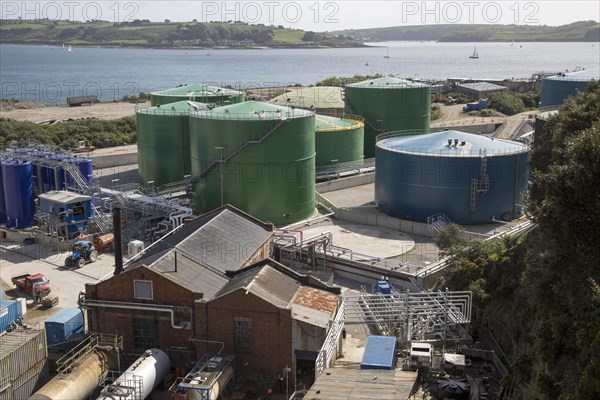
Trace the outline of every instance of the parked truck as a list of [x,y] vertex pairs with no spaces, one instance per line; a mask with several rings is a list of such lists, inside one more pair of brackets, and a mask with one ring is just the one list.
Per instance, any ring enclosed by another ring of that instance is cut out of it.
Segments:
[[463,108],[463,112],[476,111],[482,110],[488,108],[489,106],[489,100],[487,99],[482,99],[476,102],[467,103]]
[[12,276],[12,283],[16,285],[17,289],[20,289],[28,293],[33,296],[34,294],[34,287],[41,296],[47,296],[51,291],[50,282],[42,273],[32,274],[27,273],[22,275]]

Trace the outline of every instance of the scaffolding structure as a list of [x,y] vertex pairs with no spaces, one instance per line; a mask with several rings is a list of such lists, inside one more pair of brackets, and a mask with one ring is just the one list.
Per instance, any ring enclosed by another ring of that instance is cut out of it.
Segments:
[[410,292],[411,291],[398,292],[391,288],[390,294],[378,293],[369,293],[364,287],[359,295],[349,296],[344,297],[346,313],[344,323],[349,324],[374,324],[380,334],[395,336],[405,343],[413,341],[439,341],[468,339],[464,325],[469,324],[471,320],[472,300],[472,292],[468,291]]
[[185,219],[193,215],[192,209],[181,205],[177,201],[167,199],[165,195],[135,183],[117,186],[112,189],[101,188],[101,195],[102,208],[111,212],[114,207],[122,208],[122,235],[124,243],[134,240],[141,240],[147,242],[154,242],[172,230],[182,225]]

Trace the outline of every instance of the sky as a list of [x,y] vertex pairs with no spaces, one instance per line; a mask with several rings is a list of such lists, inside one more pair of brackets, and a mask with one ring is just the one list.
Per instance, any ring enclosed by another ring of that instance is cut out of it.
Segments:
[[30,20],[40,18],[82,21],[96,19],[118,22],[132,21],[136,19],[148,19],[152,21],[190,21],[194,19],[200,22],[236,20],[251,24],[280,25],[290,28],[323,32],[328,31],[407,25],[475,23],[494,24],[542,25],[556,26],[582,20],[600,20],[600,1],[576,1],[557,0],[532,1],[500,0],[493,1],[481,0],[433,1],[368,1],[339,0],[335,1],[298,0],[214,1],[193,0],[175,1],[98,0],[94,1],[56,0],[26,1],[20,0],[0,0],[0,18],[5,19],[17,19]]

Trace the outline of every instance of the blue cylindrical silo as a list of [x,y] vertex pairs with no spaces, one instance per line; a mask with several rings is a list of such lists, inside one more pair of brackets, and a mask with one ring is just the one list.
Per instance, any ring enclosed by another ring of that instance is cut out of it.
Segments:
[[557,107],[563,104],[566,99],[571,96],[575,96],[579,91],[585,91],[589,83],[600,78],[600,71],[598,68],[586,69],[568,73],[561,73],[557,75],[543,78],[540,93],[540,108],[553,107]]
[[529,147],[521,143],[455,131],[443,131],[424,135],[391,137],[379,140],[376,145],[375,200],[384,213],[400,218],[427,223],[429,217],[443,213],[453,222],[461,224],[478,224],[491,223],[493,219],[511,220],[523,213],[523,196],[528,186],[528,171]]
[[34,211],[33,182],[32,165],[29,161],[19,160],[8,160],[1,163],[2,177],[4,187],[11,189],[5,191],[5,203],[7,218],[7,227],[20,229],[29,227],[34,225]]
[[[6,209],[4,195],[4,187],[3,183],[2,174],[0,170],[0,224],[2,224],[6,223]],[[0,157],[0,164],[6,160],[2,157]]]

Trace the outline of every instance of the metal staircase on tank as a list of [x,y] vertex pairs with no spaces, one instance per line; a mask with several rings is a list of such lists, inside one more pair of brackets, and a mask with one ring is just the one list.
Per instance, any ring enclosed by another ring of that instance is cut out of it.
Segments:
[[452,223],[452,222],[445,214],[441,213],[437,213],[427,218],[428,229],[432,232],[436,233],[439,232]]
[[481,194],[486,194],[489,190],[489,177],[487,173],[487,151],[484,149],[480,151],[480,157],[481,161],[480,166],[480,175],[479,179],[475,178],[471,179],[471,189],[470,208],[472,212],[476,210],[477,197]]
[[213,160],[210,164],[203,169],[200,174],[192,177],[188,182],[186,186],[186,192],[188,196],[191,196],[194,184],[200,182],[219,164],[224,164],[228,162],[250,144],[260,144],[281,126],[285,123],[289,121],[287,118],[282,115],[280,119],[264,132],[257,138],[248,138],[242,143],[227,154],[218,159]]
[[[90,183],[76,164],[65,162],[59,164],[63,170],[71,177],[77,186],[67,188],[70,190],[84,194],[97,199],[101,196],[99,190],[93,182]],[[92,219],[102,234],[106,234],[112,232],[112,220],[110,216],[106,216],[102,214],[97,206],[92,205]]]
[[381,128],[382,127],[377,127],[365,117],[358,113],[356,111],[352,104],[345,97],[345,95],[342,88],[342,98],[348,109],[350,109],[353,115],[360,115],[364,123],[369,126],[372,130],[378,133],[386,133],[385,129]]

